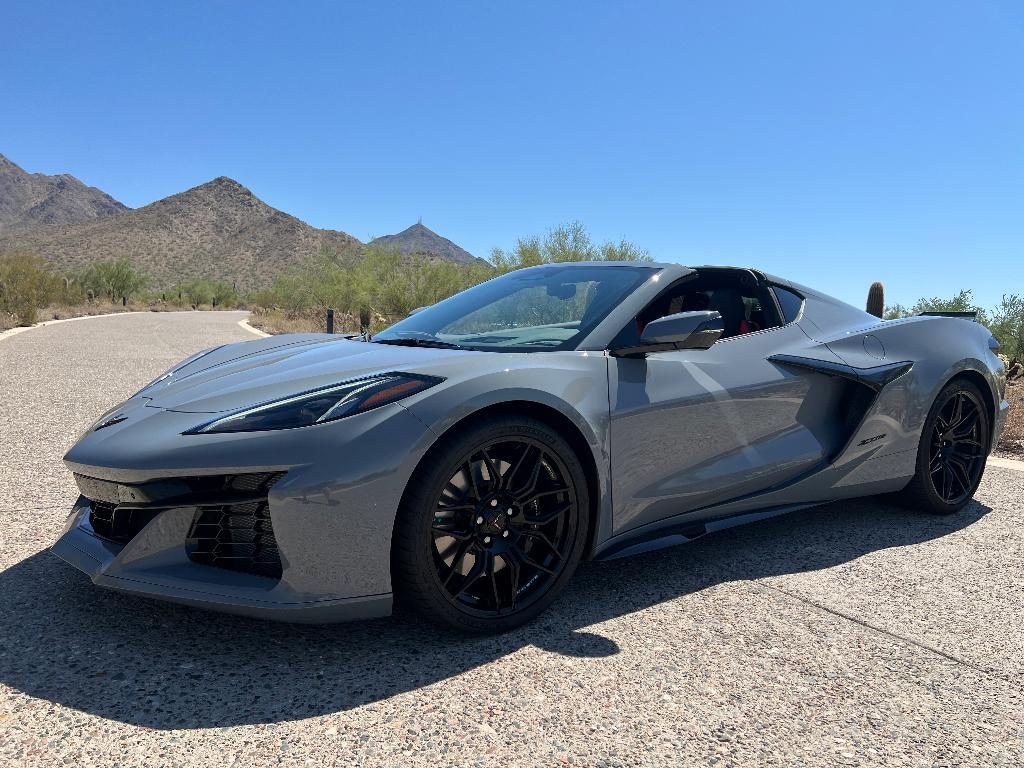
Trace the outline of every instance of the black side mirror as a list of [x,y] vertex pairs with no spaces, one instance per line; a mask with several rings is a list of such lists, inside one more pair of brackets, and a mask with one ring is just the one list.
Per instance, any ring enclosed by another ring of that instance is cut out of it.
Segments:
[[612,350],[613,355],[627,357],[642,356],[649,353],[669,350],[692,349],[707,349],[719,339],[724,331],[724,323],[719,311],[691,311],[669,315],[650,322],[644,329],[638,346]]

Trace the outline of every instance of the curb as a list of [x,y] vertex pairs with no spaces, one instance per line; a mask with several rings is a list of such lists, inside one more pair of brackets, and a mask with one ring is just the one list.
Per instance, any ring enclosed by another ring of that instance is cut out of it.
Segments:
[[0,333],[0,340],[35,328],[81,320],[104,318],[108,317],[141,314],[152,314],[148,311],[129,311],[125,312],[115,312],[93,315],[84,315],[71,318],[55,319],[39,322],[30,326],[19,326]]
[[[149,310],[141,310],[137,311],[115,312],[102,314],[77,316],[72,318],[55,319],[40,322],[30,326],[20,326],[0,332],[0,341],[11,336],[40,327],[82,320],[87,320],[143,314],[149,315],[203,312],[214,312],[219,310],[170,310],[158,312],[153,312]],[[261,336],[269,335],[246,324],[247,329]],[[245,311],[243,310],[222,310],[228,312]],[[239,324],[247,322],[243,320]]]
[[243,329],[248,331],[261,338],[268,337],[271,335],[250,325],[247,319],[243,319],[237,323]]

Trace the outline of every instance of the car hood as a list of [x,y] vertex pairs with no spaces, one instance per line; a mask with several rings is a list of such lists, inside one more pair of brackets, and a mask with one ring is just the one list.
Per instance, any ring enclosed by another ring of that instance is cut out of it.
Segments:
[[469,351],[397,346],[370,343],[322,334],[276,336],[258,341],[237,343],[216,349],[179,368],[140,392],[137,397],[147,400],[149,406],[186,413],[215,413],[233,410],[348,380],[389,371],[427,372],[437,364],[455,357],[476,356],[484,353]]

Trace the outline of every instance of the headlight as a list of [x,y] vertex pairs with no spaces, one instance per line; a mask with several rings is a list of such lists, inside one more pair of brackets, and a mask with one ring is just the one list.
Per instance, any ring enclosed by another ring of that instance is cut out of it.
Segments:
[[412,374],[389,373],[301,393],[290,397],[250,407],[188,430],[185,434],[228,433],[288,429],[325,423],[390,404],[440,383],[443,379]]
[[147,384],[131,397],[136,397],[157,384],[165,380],[192,363],[209,354],[220,349],[226,345],[220,345],[199,352],[187,358],[171,368],[161,375]]

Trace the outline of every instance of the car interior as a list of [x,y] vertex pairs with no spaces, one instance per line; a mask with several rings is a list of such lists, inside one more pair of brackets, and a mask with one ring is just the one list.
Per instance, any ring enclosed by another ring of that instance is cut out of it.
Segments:
[[783,325],[770,285],[750,270],[745,269],[705,267],[671,285],[639,314],[632,323],[621,331],[612,346],[626,347],[638,344],[641,334],[648,323],[665,316],[688,311],[718,311],[722,317],[725,329],[720,339],[726,339]]

